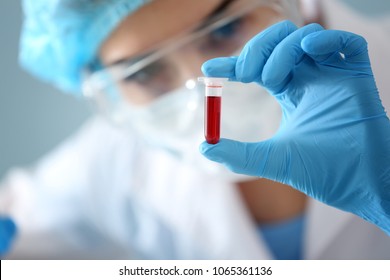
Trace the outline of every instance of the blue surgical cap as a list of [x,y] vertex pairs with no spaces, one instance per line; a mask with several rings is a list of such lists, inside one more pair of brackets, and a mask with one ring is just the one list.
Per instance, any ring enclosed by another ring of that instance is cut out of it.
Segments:
[[22,66],[36,76],[55,85],[66,92],[81,93],[82,69],[96,59],[97,53],[101,44],[125,17],[151,0],[23,0],[23,8],[25,17],[21,34],[19,59]]

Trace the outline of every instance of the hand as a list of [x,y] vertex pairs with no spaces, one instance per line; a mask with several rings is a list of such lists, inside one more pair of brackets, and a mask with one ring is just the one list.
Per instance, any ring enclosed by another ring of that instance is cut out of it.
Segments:
[[16,227],[14,223],[11,219],[3,217],[0,217],[0,256],[4,256],[8,251],[10,248],[10,246],[14,237],[16,233]]
[[225,77],[244,83],[255,82],[264,87],[273,95],[282,107],[283,116],[279,131],[270,139],[256,143],[245,143],[224,139],[214,146],[203,142],[199,150],[209,159],[221,163],[234,172],[263,177],[289,185],[318,200],[343,210],[351,212],[377,225],[390,234],[390,124],[380,100],[371,68],[366,42],[362,37],[348,32],[332,30],[324,30],[320,25],[312,24],[299,29],[289,21],[284,21],[273,26],[251,39],[243,49],[239,57],[218,58],[207,61],[201,68],[206,76]]

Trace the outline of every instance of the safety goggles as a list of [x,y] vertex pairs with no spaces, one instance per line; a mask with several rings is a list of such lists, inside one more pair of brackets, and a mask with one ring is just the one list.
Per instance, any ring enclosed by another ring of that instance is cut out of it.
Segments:
[[86,97],[93,100],[100,110],[108,112],[114,110],[119,104],[124,102],[133,106],[147,106],[178,88],[185,86],[193,86],[195,78],[201,75],[200,69],[203,62],[214,57],[229,56],[237,54],[249,39],[270,25],[283,19],[291,19],[296,22],[298,18],[295,1],[284,0],[238,0],[234,1],[226,1],[223,11],[219,12],[192,30],[189,34],[171,39],[158,47],[139,56],[107,67],[98,67],[92,64],[86,69],[83,87],[83,92]]

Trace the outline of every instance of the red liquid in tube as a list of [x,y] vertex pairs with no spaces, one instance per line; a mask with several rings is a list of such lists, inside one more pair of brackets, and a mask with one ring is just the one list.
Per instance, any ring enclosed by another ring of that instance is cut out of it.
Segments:
[[219,142],[220,138],[220,131],[221,109],[221,96],[206,96],[205,99],[205,137],[206,141],[210,144],[215,144]]

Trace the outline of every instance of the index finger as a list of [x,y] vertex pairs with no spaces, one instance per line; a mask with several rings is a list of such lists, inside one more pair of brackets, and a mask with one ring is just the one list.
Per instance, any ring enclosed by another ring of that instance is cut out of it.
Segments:
[[206,61],[202,66],[202,70],[205,76],[224,77],[233,80],[247,83],[255,81],[259,81],[263,67],[276,46],[286,37],[298,28],[290,21],[286,20],[271,26],[255,36],[249,41],[246,44],[238,57],[224,57],[216,58]]

